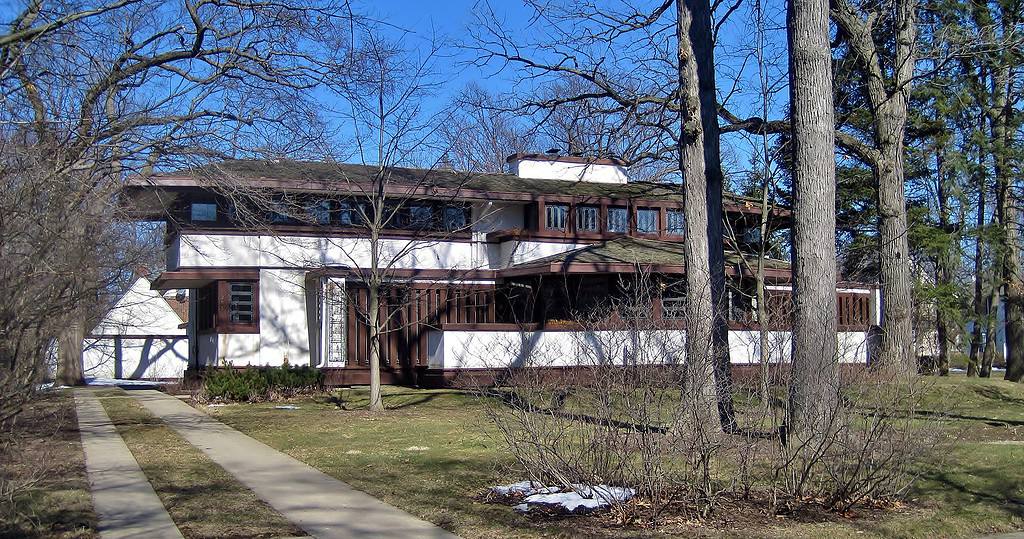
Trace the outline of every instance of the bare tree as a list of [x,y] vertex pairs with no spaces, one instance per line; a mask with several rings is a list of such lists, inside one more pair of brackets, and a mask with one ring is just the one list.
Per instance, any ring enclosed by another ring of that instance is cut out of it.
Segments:
[[832,93],[831,51],[829,37],[828,3],[823,0],[789,0],[787,21],[790,53],[790,79],[794,196],[793,253],[794,309],[789,417],[788,422],[789,431],[800,436],[829,424],[838,396],[838,379],[835,234],[835,195],[834,116]]
[[[547,114],[569,105],[587,103],[594,111],[621,124],[648,129],[650,136],[622,157],[629,165],[672,160],[683,178],[688,304],[692,322],[687,343],[687,364],[717,373],[715,388],[702,388],[695,397],[706,401],[712,411],[717,399],[721,424],[727,431],[735,426],[731,403],[723,232],[722,185],[714,72],[711,11],[709,2],[665,1],[651,8],[625,3],[615,7],[599,9],[586,5],[530,4],[535,13],[537,41],[512,39],[509,31],[494,23],[494,17],[480,16],[474,37],[480,63],[496,62],[520,67],[527,78],[556,85],[567,79],[576,80],[576,90],[568,94],[556,93],[521,95],[523,109]],[[692,381],[710,378],[694,374]]]
[[[49,213],[37,222],[62,222],[48,247],[67,255],[95,253],[98,238],[108,238],[107,229],[119,227],[113,197],[126,175],[144,173],[191,156],[228,155],[263,145],[268,126],[295,125],[294,117],[305,115],[303,93],[325,77],[323,56],[344,51],[344,40],[330,40],[332,22],[352,14],[343,6],[248,2],[190,2],[170,3],[147,0],[117,0],[97,3],[30,2],[14,18],[0,42],[0,113],[6,152],[3,174],[9,183],[25,189],[16,194],[35,196],[35,208]],[[54,288],[50,294],[34,298],[37,307],[65,313],[60,338],[59,382],[67,384],[82,384],[81,340],[89,322],[89,307],[106,274],[126,262],[117,256],[76,267],[53,266],[36,277]],[[36,254],[13,250],[15,244],[4,242],[4,260],[30,259]],[[18,234],[19,221],[3,221],[4,235]],[[31,349],[37,350],[56,335],[42,332]],[[304,52],[310,40],[333,45],[315,48],[316,55]],[[299,137],[279,137],[275,141],[305,142]],[[22,306],[28,304],[28,296],[19,298]],[[21,343],[12,352],[25,353]],[[17,309],[9,317],[19,319]]]

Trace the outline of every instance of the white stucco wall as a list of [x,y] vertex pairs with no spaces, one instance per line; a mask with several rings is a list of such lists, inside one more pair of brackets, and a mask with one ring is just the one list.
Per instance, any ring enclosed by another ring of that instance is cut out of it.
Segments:
[[623,167],[617,165],[572,163],[542,159],[535,160],[523,159],[509,163],[509,172],[524,178],[550,179],[604,183],[625,183],[629,180],[626,171]]
[[105,337],[84,339],[83,364],[86,377],[134,379],[181,378],[188,365],[188,340],[186,336],[165,338],[155,337]]
[[[673,363],[685,356],[685,330],[659,330],[640,333],[636,340],[629,332],[619,331],[576,332],[570,331],[542,331],[523,333],[511,331],[435,331],[428,334],[429,363],[432,368],[460,369],[477,368],[505,368],[511,366],[554,366],[611,364],[622,365],[625,358],[639,358],[639,362],[651,364],[664,362]],[[760,363],[761,359],[758,333],[750,331],[730,331],[730,357],[734,364]],[[839,335],[840,361],[846,363],[865,363],[867,359],[866,332],[844,332]],[[769,362],[789,361],[791,340],[789,332],[769,332]],[[643,348],[639,356],[626,352],[638,347]]]
[[291,365],[309,365],[310,361],[309,327],[307,314],[305,279],[305,270],[267,270],[260,270],[260,286],[259,309],[260,335],[259,365],[282,365],[286,360]]
[[502,254],[501,256],[503,267],[506,267],[558,254],[589,245],[586,244],[541,242],[533,241],[523,241],[509,240],[501,243]]
[[[219,234],[182,234],[176,240],[179,244],[179,267],[312,267],[333,266],[366,267],[370,265],[369,240],[360,238],[333,238],[286,236],[262,236]],[[480,269],[487,261],[480,260],[472,242],[431,242],[421,241],[410,244],[409,240],[387,239],[382,241],[381,257],[386,260],[395,260],[394,268],[445,269]]]
[[229,363],[235,366],[260,365],[260,334],[228,334],[202,333],[197,336],[198,364],[202,366],[223,366]]

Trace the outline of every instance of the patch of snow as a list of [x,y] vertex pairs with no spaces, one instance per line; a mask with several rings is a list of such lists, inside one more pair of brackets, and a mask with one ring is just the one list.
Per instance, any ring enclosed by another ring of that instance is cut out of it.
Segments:
[[502,496],[524,496],[523,502],[513,507],[515,511],[525,513],[534,508],[554,509],[565,513],[584,513],[607,507],[612,504],[628,501],[636,495],[634,489],[604,485],[572,485],[572,490],[563,493],[559,487],[545,487],[539,483],[528,481],[523,481],[512,484],[491,487],[490,492]]
[[348,455],[355,455],[364,453],[360,450],[349,450],[344,453]]
[[955,373],[965,373],[966,371],[965,369],[959,368],[950,368],[949,371]]
[[106,378],[97,377],[95,378],[86,378],[87,385],[94,386],[136,386],[143,387],[168,384],[168,382],[157,381],[139,380],[126,379]]
[[207,407],[225,407],[230,405],[231,404],[223,403],[210,403],[212,404],[208,404]]
[[501,496],[528,496],[540,493],[554,493],[562,490],[557,487],[544,487],[541,483],[530,481],[521,481],[516,483],[491,487],[489,490],[493,494]]
[[405,451],[426,451],[430,449],[429,447],[423,446],[411,446],[407,448],[406,447]]
[[278,405],[274,407],[274,409],[283,410],[296,410],[300,409],[300,407],[295,405]]

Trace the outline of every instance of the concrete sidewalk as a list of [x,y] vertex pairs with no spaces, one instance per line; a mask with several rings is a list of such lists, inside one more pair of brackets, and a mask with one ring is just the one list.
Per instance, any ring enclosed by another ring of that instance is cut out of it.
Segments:
[[157,391],[147,390],[129,392],[151,412],[226,470],[285,517],[319,539],[366,537],[381,538],[455,538],[453,534],[385,503],[241,433],[211,418],[180,400]]
[[99,531],[103,539],[136,538],[181,539],[182,536],[130,451],[118,433],[92,390],[78,388],[74,393],[79,425],[94,508],[99,516]]

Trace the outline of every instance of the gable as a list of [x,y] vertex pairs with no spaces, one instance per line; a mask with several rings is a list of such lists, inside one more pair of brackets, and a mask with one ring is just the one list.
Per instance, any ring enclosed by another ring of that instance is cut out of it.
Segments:
[[184,322],[174,311],[158,290],[151,290],[149,280],[140,276],[125,293],[103,317],[91,334],[95,335],[122,336],[155,336],[186,335],[186,330],[178,327]]

